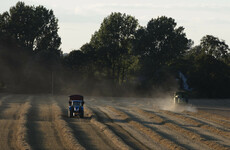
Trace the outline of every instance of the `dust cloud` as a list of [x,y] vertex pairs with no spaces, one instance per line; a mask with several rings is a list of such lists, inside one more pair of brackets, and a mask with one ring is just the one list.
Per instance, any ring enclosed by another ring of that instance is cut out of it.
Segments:
[[180,113],[185,111],[192,112],[197,112],[197,108],[193,105],[188,103],[188,104],[181,105],[175,104],[173,102],[173,96],[169,96],[162,98],[158,98],[156,101],[157,105],[158,105],[160,110],[164,110]]

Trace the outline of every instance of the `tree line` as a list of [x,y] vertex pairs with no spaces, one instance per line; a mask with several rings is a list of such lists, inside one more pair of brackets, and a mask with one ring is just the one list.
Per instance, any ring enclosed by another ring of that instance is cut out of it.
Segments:
[[158,91],[168,91],[183,90],[183,85],[182,80],[179,76],[179,73],[183,73],[187,79],[192,96],[203,97],[229,97],[230,81],[230,50],[227,44],[222,40],[212,35],[205,35],[200,41],[199,45],[193,47],[193,41],[187,37],[182,26],[178,26],[176,22],[173,18],[162,16],[150,20],[146,26],[140,26],[137,19],[133,16],[116,12],[112,13],[103,20],[100,27],[92,36],[89,42],[85,44],[78,50],[74,50],[64,56],[60,48],[61,42],[61,38],[58,34],[58,20],[52,11],[42,6],[28,6],[22,2],[18,2],[15,6],[11,7],[9,11],[0,14],[0,90],[4,91],[23,92],[51,92],[52,89],[57,93],[66,93],[77,92],[87,94],[118,95],[146,94],[149,95]]

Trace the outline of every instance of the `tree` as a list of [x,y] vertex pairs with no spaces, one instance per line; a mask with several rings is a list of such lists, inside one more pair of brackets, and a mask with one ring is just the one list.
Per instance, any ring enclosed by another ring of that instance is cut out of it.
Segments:
[[135,36],[134,45],[135,53],[140,56],[141,65],[142,69],[141,73],[144,77],[147,82],[149,82],[149,80],[154,78],[154,73],[155,75],[158,71],[159,73],[160,68],[171,63],[176,59],[180,57],[191,47],[192,43],[192,41],[188,39],[187,38],[183,27],[177,27],[177,24],[174,19],[165,17],[166,16],[161,16],[163,17],[159,17],[156,19],[152,19],[148,22],[147,27],[143,27],[138,30]]
[[223,98],[229,96],[228,92],[230,81],[230,69],[227,63],[229,60],[229,50],[228,46],[224,41],[220,41],[218,38],[211,35],[205,35],[201,40],[200,44],[192,48],[187,52],[185,56],[182,64],[177,63],[177,67],[179,66],[182,71],[182,67],[187,76],[189,85],[193,88],[193,92],[196,93],[196,96],[205,97],[210,97],[214,98],[219,97]]
[[[9,11],[4,13],[0,14],[0,58],[4,58],[4,65],[0,67],[7,68],[5,72],[6,75],[10,74],[6,81],[11,82],[14,87],[16,85],[20,87],[17,89],[23,89],[20,84],[24,84],[24,87],[29,88],[29,86],[25,83],[32,83],[38,87],[42,83],[46,86],[49,79],[51,73],[54,69],[54,67],[59,66],[61,55],[61,50],[59,49],[61,42],[61,40],[58,34],[58,21],[54,15],[52,10],[49,10],[42,6],[29,6],[22,2],[18,2],[15,6],[11,7]],[[39,82],[32,82],[36,80]]]
[[15,6],[10,8],[9,13],[7,12],[3,13],[4,19],[5,20],[0,22],[3,23],[4,29],[5,31],[10,33],[13,37],[19,41],[21,45],[28,48],[31,50],[54,49],[58,49],[61,43],[60,38],[57,33],[58,29],[58,23],[57,25],[58,20],[55,17],[52,10],[47,10],[45,7],[41,6],[28,6],[23,2],[18,2]]
[[4,37],[9,37],[15,41],[15,44],[23,49],[28,51],[31,53],[36,53],[36,57],[41,61],[39,62],[45,62],[54,64],[60,58],[61,52],[59,48],[61,43],[61,39],[58,34],[58,21],[54,15],[52,10],[49,10],[42,6],[28,6],[23,2],[18,2],[16,5],[10,8],[9,12],[4,12],[0,17],[0,32],[4,33]]
[[10,35],[7,31],[8,22],[9,18],[9,16],[8,12],[4,12],[3,14],[0,14],[0,44],[2,45],[8,40]]
[[200,46],[202,52],[204,52],[204,53],[212,56],[219,60],[222,60],[226,62],[229,61],[230,55],[230,51],[229,46],[225,43],[226,42],[222,40],[218,40],[220,39],[211,35],[207,35],[205,36],[201,39]]
[[138,21],[133,17],[129,15],[118,13],[112,13],[112,14],[105,18],[102,23],[100,28],[92,37],[90,43],[97,54],[98,62],[106,72],[103,72],[103,74],[110,78],[111,78],[119,83],[123,83],[125,80],[125,76],[128,76],[131,70],[135,69],[136,65],[133,65],[138,62],[137,57],[133,56],[132,53],[132,40],[134,39],[134,35],[138,26]]
[[191,87],[192,87],[194,92],[196,92],[198,96],[205,97],[215,98],[218,97],[224,98],[229,97],[230,80],[230,67],[222,61],[218,60],[213,56],[209,55],[202,53],[204,54],[201,54],[196,56],[191,64],[190,68],[187,73],[189,78],[188,77],[188,82]]
[[67,66],[68,67],[72,68],[70,69],[78,73],[80,73],[82,70],[85,64],[85,58],[86,60],[84,53],[82,51],[78,50],[75,50],[71,51],[68,55],[64,57],[65,61],[65,63]]

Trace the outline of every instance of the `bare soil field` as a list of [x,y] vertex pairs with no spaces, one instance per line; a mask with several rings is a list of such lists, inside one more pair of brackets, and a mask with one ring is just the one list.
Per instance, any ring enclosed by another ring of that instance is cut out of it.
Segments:
[[67,118],[68,99],[68,95],[40,95],[0,94],[0,149],[9,150],[15,149],[16,150],[20,149],[49,150],[94,149],[104,150],[113,149],[137,149],[141,150],[154,149],[160,150],[171,149],[198,149],[207,150],[211,149],[222,150],[230,150],[230,100],[226,99],[225,100],[217,99],[213,100],[203,99],[191,99],[188,106],[175,106],[170,103],[170,98],[163,98],[159,99],[149,98],[133,98],[111,97],[85,97],[85,117],[81,119],[77,117],[71,118]]

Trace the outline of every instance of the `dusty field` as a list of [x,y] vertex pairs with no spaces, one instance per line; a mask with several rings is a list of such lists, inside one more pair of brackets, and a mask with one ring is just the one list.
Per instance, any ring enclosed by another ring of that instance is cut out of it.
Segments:
[[85,97],[86,106],[85,109],[85,118],[68,118],[67,115],[68,96],[34,95],[16,95],[0,94],[0,149],[9,150],[16,149],[51,149],[55,150],[84,149],[138,149],[142,150],[149,149],[165,150],[166,149],[201,149],[203,150],[214,149],[218,150],[223,149],[230,149],[230,100],[191,100],[189,106],[174,107],[169,103],[167,98],[161,99],[120,98],[90,97]]

